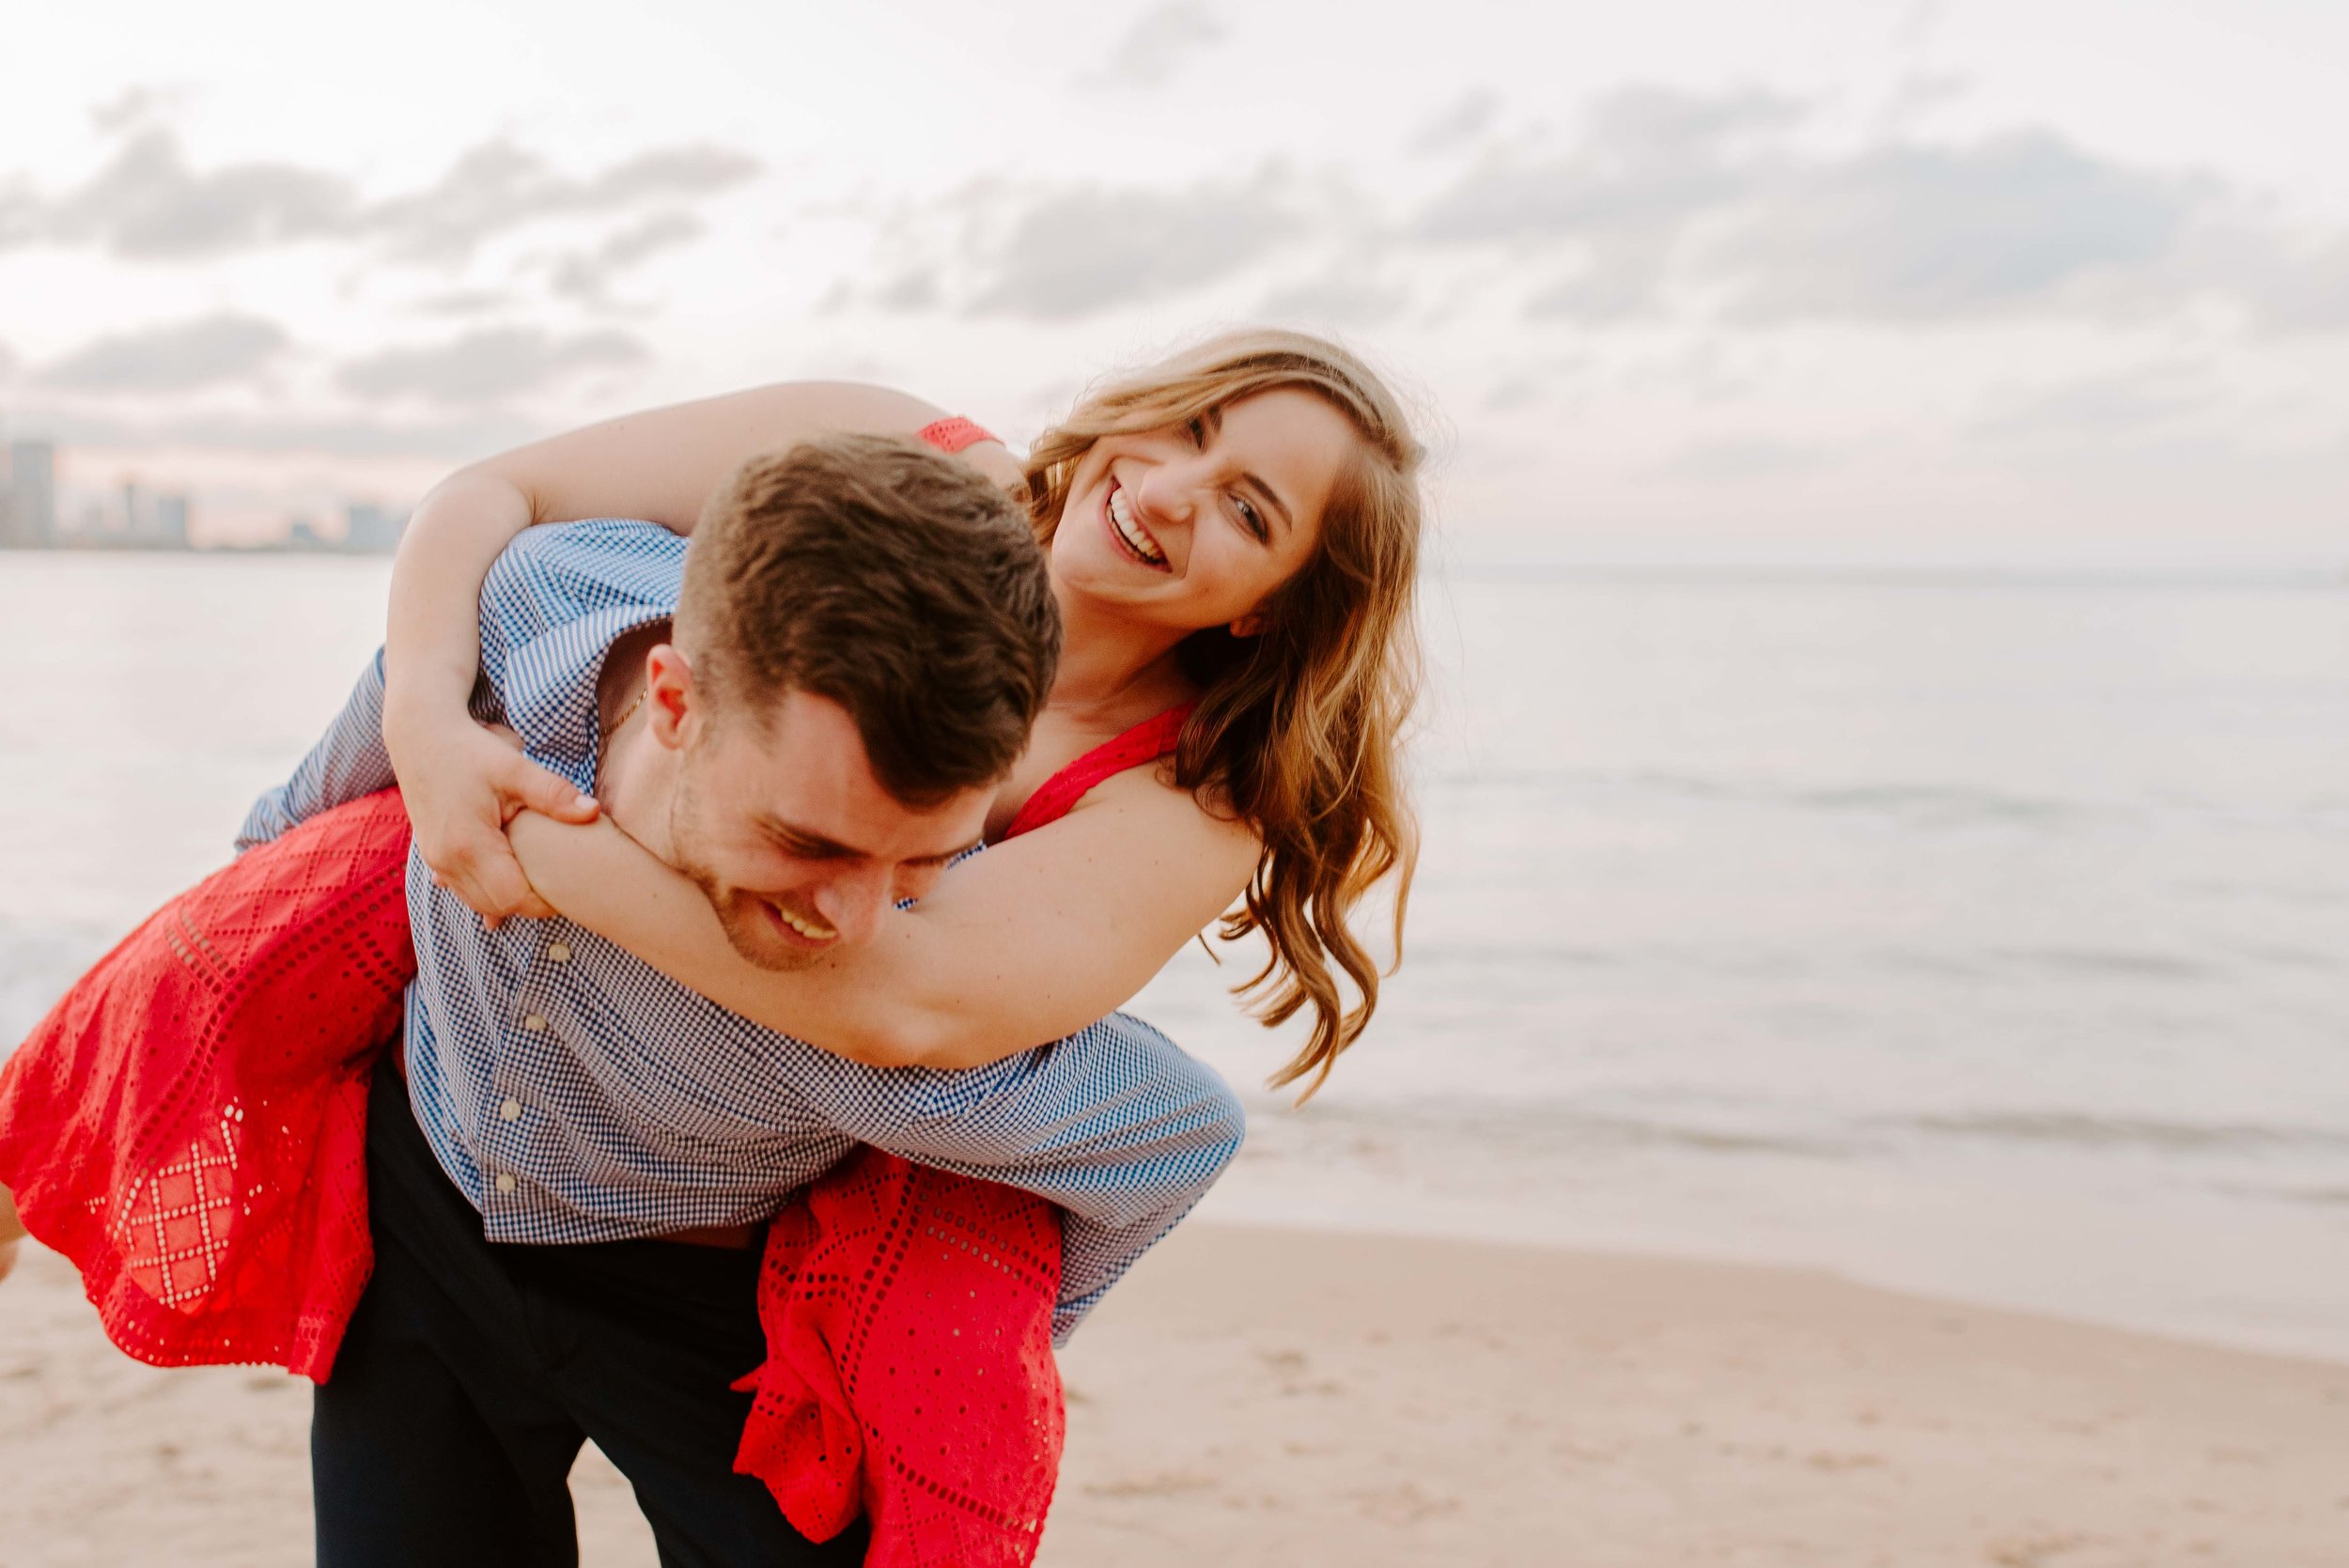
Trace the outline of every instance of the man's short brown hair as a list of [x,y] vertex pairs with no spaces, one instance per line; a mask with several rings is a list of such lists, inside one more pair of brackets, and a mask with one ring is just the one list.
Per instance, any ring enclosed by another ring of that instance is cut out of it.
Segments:
[[875,778],[897,800],[921,807],[1003,778],[1021,753],[1053,680],[1062,630],[1042,550],[1020,505],[970,466],[909,440],[836,434],[748,460],[705,507],[687,552],[675,634],[718,714],[749,707],[763,721],[773,701],[794,688],[839,703],[857,722]]

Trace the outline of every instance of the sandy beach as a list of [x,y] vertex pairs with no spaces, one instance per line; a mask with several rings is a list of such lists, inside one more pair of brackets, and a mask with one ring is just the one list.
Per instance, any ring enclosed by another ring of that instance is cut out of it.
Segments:
[[[2249,1354],[1876,1291],[1820,1274],[1563,1251],[1197,1225],[1147,1257],[1064,1357],[1072,1411],[1068,1458],[1041,1560],[1059,1568],[1096,1564],[1865,1564],[2070,1568],[2180,1563],[2335,1568],[2349,1559],[2349,1366]],[[305,1385],[272,1373],[231,1368],[163,1373],[134,1365],[105,1344],[63,1261],[35,1250],[0,1296],[0,1566],[159,1562],[215,1568],[309,1561]],[[576,1474],[584,1561],[609,1568],[654,1561],[624,1483],[591,1452]]]

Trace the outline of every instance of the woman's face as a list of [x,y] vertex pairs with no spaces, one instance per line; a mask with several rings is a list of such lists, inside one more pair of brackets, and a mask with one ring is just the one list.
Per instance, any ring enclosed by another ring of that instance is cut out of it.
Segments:
[[1252,613],[1310,559],[1319,541],[1322,515],[1334,484],[1360,439],[1346,418],[1321,397],[1301,390],[1279,388],[1237,400],[1185,427],[1100,438],[1080,462],[1051,547],[1052,571],[1064,589],[1136,619],[1184,631],[1228,624],[1247,635]]

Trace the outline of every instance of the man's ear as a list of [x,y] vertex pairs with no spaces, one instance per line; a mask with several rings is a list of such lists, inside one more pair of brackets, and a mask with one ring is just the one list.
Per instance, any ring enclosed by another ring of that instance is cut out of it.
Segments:
[[696,685],[690,660],[672,644],[658,644],[646,654],[646,701],[648,729],[659,743],[675,751],[688,747],[707,722],[706,696]]

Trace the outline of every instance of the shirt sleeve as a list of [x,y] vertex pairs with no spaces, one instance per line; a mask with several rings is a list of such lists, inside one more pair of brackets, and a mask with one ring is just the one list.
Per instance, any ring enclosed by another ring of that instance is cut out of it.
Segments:
[[1116,1013],[1066,1039],[979,1069],[872,1069],[802,1046],[808,1058],[792,1065],[796,1085],[820,1113],[853,1137],[918,1162],[1022,1188],[1050,1200],[1065,1210],[1063,1280],[1054,1320],[1054,1342],[1062,1343],[1128,1267],[1192,1209],[1236,1156],[1246,1133],[1243,1109],[1228,1083],[1144,1020]]
[[[521,733],[530,754],[585,789],[593,766],[593,687],[600,669],[599,651],[621,632],[673,613],[686,541],[655,524],[619,519],[531,528],[501,554],[485,579],[480,606],[480,680],[471,706],[475,720],[507,722]],[[279,835],[310,816],[397,784],[382,738],[385,657],[379,648],[329,729],[286,782],[256,801],[235,841],[238,853]]]

